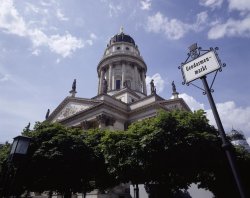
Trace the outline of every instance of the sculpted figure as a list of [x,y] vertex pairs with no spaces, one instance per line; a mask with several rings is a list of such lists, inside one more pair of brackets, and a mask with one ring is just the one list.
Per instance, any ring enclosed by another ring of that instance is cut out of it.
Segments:
[[46,114],[45,119],[48,119],[50,113],[50,109],[48,109]]
[[156,93],[156,89],[154,84],[154,80],[152,79],[150,83],[151,90],[151,94]]
[[172,91],[175,92],[176,92],[176,87],[174,81],[172,81]]
[[105,94],[107,93],[107,87],[108,89],[107,81],[104,77],[103,82],[103,89],[102,93]]
[[74,79],[72,86],[72,91],[74,91],[75,93],[76,89],[76,79]]

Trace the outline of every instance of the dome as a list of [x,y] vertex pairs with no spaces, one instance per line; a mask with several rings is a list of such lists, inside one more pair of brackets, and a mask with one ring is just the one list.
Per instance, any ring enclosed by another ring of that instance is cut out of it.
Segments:
[[134,40],[131,36],[127,35],[122,32],[120,33],[115,35],[110,39],[109,44],[110,45],[111,45],[117,42],[125,42],[133,44],[135,47],[135,43]]

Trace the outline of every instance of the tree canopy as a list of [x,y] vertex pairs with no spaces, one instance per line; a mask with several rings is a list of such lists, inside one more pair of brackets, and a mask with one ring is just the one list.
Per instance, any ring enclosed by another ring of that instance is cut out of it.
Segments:
[[[181,194],[188,196],[186,191],[181,192],[180,189],[187,189],[191,183],[197,183],[200,187],[211,190],[216,197],[238,197],[238,193],[229,167],[224,152],[221,147],[221,141],[215,128],[210,125],[203,111],[192,112],[180,111],[174,111],[170,112],[159,112],[157,116],[133,123],[129,127],[127,131],[115,131],[95,129],[84,131],[77,128],[69,128],[57,123],[51,123],[45,122],[36,124],[33,131],[26,127],[23,134],[33,138],[28,153],[28,163],[20,169],[18,177],[21,178],[22,191],[26,190],[39,192],[46,191],[55,191],[70,197],[70,193],[81,192],[86,192],[94,188],[105,189],[110,188],[117,184],[129,182],[133,184],[145,184],[151,197],[177,197]],[[250,155],[242,148],[234,149],[242,179],[248,192],[250,188]],[[1,154],[6,155],[6,150],[0,150],[0,158],[4,159]],[[0,163],[4,164],[3,160]]]

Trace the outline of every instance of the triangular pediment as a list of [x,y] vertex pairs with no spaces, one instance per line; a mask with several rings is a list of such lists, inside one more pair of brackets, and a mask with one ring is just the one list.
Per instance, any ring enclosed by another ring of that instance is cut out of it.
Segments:
[[52,113],[49,117],[48,120],[53,122],[62,120],[78,113],[85,110],[90,108],[100,103],[99,101],[90,100],[88,99],[71,97],[67,97]]

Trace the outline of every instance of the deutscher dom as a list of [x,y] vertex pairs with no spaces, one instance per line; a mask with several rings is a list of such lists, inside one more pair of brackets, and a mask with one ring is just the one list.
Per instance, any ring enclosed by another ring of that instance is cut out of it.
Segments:
[[[132,37],[124,33],[122,29],[119,33],[113,36],[108,43],[103,55],[97,67],[97,71],[99,82],[97,95],[89,99],[78,97],[76,95],[76,81],[74,81],[70,95],[66,97],[52,113],[46,116],[47,121],[54,122],[58,122],[70,127],[79,127],[85,130],[92,128],[98,128],[116,130],[126,130],[129,125],[136,121],[155,116],[159,110],[170,111],[174,109],[178,109],[190,111],[190,109],[182,98],[179,98],[174,83],[172,85],[173,99],[165,99],[158,95],[153,81],[150,82],[151,89],[150,93],[147,93],[146,82],[147,66],[141,55],[137,45]],[[105,194],[101,194],[97,190],[88,194],[87,197],[96,198],[130,198],[129,184],[122,184],[111,190]]]

